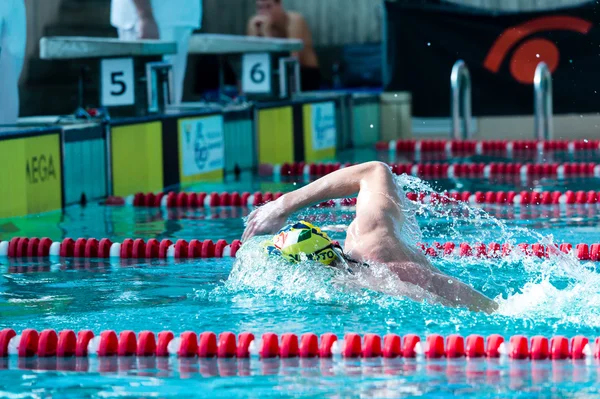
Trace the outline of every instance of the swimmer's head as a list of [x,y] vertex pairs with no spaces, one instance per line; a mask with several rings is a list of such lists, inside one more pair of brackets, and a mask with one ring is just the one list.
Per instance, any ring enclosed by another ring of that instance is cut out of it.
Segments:
[[258,15],[264,15],[269,16],[272,18],[279,19],[285,15],[282,3],[282,0],[256,0],[256,6]]
[[336,267],[343,267],[352,274],[351,268],[348,265],[347,261],[339,244],[331,240],[328,235],[319,228],[306,221],[301,221],[284,227],[270,240],[264,242],[263,245],[267,253],[272,256],[278,256],[283,258],[292,263],[299,263],[303,258],[319,262],[327,266]]

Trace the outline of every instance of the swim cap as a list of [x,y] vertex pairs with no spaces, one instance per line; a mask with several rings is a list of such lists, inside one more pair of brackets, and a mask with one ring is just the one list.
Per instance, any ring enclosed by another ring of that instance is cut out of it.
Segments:
[[334,244],[327,234],[321,231],[321,229],[305,221],[301,221],[282,228],[272,239],[264,243],[265,250],[271,255],[278,255],[291,262],[295,263],[300,262],[303,253],[308,259],[317,261],[328,266],[339,257],[334,248]]

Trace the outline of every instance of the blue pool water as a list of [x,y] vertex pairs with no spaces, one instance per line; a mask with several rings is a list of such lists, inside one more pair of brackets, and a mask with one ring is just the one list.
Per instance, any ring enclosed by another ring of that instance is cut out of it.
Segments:
[[[62,260],[58,262],[0,261],[0,328],[71,329],[155,331],[212,331],[296,333],[313,332],[399,334],[502,334],[586,336],[594,338],[600,334],[600,277],[595,264],[562,257],[540,260],[516,255],[505,259],[455,258],[433,259],[434,265],[499,301],[500,309],[496,314],[486,315],[424,303],[366,289],[358,276],[339,278],[319,266],[275,264],[266,260],[252,245],[242,250],[237,263],[232,259],[139,262]],[[438,397],[462,396],[479,397],[600,397],[600,365],[594,361],[430,361],[401,359],[391,360],[212,360],[120,358],[49,360],[8,358],[0,361],[0,396],[13,398],[72,397],[408,397],[427,395]],[[28,218],[0,221],[0,241],[15,236],[48,236],[57,241],[65,237],[128,238],[238,239],[243,231],[243,218],[249,210],[231,209],[174,211],[93,205]],[[424,242],[585,242],[600,242],[598,205],[568,206],[541,206],[527,209],[496,206],[452,209],[424,206],[416,211]],[[188,191],[290,191],[302,183],[245,177],[227,184],[193,186]],[[312,209],[295,216],[316,221],[339,240],[352,218],[352,209]],[[437,189],[484,190],[515,189],[477,180],[448,180],[430,183]],[[595,179],[558,181],[545,179],[528,184],[542,189],[598,189]],[[410,185],[427,188],[410,179]]]

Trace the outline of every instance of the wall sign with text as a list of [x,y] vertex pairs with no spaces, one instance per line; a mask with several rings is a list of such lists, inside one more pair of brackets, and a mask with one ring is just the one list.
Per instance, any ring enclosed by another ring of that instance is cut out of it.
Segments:
[[203,117],[180,119],[179,124],[180,165],[182,178],[195,176],[217,171],[222,171],[224,167],[224,124],[222,115]]
[[56,133],[30,137],[6,139],[0,141],[0,199],[0,218],[21,216],[56,210],[62,208],[62,177],[60,143],[60,135]]
[[324,103],[319,103],[311,104],[312,112],[312,144],[313,150],[321,150],[335,148],[336,144],[336,128],[335,105],[333,102],[328,102]]

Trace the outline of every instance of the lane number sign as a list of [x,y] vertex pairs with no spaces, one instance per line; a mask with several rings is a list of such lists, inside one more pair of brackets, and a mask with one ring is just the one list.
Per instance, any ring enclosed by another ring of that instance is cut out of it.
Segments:
[[268,53],[252,53],[243,55],[242,70],[243,70],[242,89],[244,93],[270,93],[272,88],[272,77],[271,58]]
[[102,86],[101,93],[101,104],[104,106],[119,106],[132,105],[135,103],[134,70],[133,58],[120,58],[118,59],[103,59],[101,62],[101,82]]

